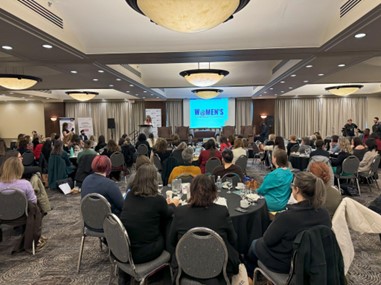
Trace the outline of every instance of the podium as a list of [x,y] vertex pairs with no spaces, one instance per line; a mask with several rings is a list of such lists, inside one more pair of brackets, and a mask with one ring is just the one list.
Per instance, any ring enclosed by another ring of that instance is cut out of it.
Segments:
[[140,125],[139,126],[139,133],[144,133],[148,139],[149,134],[152,133],[152,125],[142,124]]

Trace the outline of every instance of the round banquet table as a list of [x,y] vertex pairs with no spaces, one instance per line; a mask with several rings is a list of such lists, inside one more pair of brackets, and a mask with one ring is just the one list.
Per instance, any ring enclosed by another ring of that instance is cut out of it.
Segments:
[[[232,220],[233,226],[237,234],[237,249],[240,254],[247,254],[249,248],[253,240],[262,237],[270,222],[269,217],[268,211],[266,203],[264,199],[259,199],[255,204],[248,207],[247,212],[243,213],[236,210],[235,209],[239,207],[241,198],[240,196],[234,193],[228,194],[226,189],[221,189],[223,190],[217,194],[221,197],[225,197],[230,215]],[[165,192],[168,190],[172,190],[169,187],[165,186],[162,191],[162,193],[165,197]]]

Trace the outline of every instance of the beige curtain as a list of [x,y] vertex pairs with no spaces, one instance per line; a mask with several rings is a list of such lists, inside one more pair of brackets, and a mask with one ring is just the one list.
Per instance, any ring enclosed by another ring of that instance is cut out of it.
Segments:
[[236,101],[235,119],[236,125],[236,133],[239,134],[241,130],[241,126],[246,126],[250,125],[251,127],[253,120],[253,103],[251,98],[247,99],[241,99],[237,98]]
[[183,101],[181,100],[171,100],[166,102],[166,108],[167,114],[166,118],[167,118],[166,126],[168,126],[172,127],[172,132],[174,132],[176,126],[183,126]]
[[[107,139],[111,139],[111,134],[115,140],[119,139],[120,136],[125,133],[129,134],[136,129],[139,130],[138,125],[144,121],[144,102],[137,101],[134,103],[123,101],[122,102],[92,103],[65,103],[65,115],[68,117],[78,118],[79,117],[91,117],[93,122],[94,136],[105,135]],[[107,129],[107,118],[115,118],[115,129],[112,134],[111,130]]]
[[352,118],[354,123],[358,125],[361,130],[365,124],[367,109],[366,98],[315,98],[311,99],[277,99],[275,103],[275,133],[287,138],[291,135],[295,135],[299,137],[307,136],[319,131],[323,137],[334,134],[341,134],[341,129],[349,118]]

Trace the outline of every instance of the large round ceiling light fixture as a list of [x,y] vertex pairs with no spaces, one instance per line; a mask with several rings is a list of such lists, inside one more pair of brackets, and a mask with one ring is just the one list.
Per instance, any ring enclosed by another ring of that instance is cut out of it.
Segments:
[[341,96],[347,96],[356,92],[364,86],[362,85],[344,85],[340,86],[331,86],[324,89],[334,95]]
[[239,11],[247,5],[250,0],[166,0],[126,0],[129,6],[139,13],[145,15],[153,22],[161,26],[174,31],[185,33],[191,33],[204,31],[215,27],[224,22],[233,18],[233,14]]
[[225,70],[215,69],[194,69],[192,70],[188,70],[180,72],[179,74],[187,80],[187,81],[193,85],[200,87],[204,87],[211,86],[217,83],[230,73],[229,72]]
[[83,102],[88,101],[92,99],[99,94],[98,92],[82,91],[69,91],[65,93],[70,96],[72,98],[79,101]]
[[27,89],[32,87],[37,83],[42,81],[42,79],[37,77],[25,75],[15,74],[0,74],[0,86],[1,86],[8,89],[17,90],[22,90]]
[[220,89],[195,89],[197,90],[192,90],[193,93],[199,97],[203,99],[211,99],[216,97],[221,93],[224,91]]

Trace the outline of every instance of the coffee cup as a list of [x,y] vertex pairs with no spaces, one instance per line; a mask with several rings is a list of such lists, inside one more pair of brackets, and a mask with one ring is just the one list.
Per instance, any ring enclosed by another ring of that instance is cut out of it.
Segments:
[[238,184],[237,182],[237,187],[235,188],[240,189],[244,189],[245,188],[245,184],[240,182]]
[[243,208],[248,208],[250,205],[250,203],[248,202],[249,201],[244,199],[240,201],[240,207]]
[[167,190],[166,193],[166,197],[172,199],[173,193],[173,191],[171,190]]

